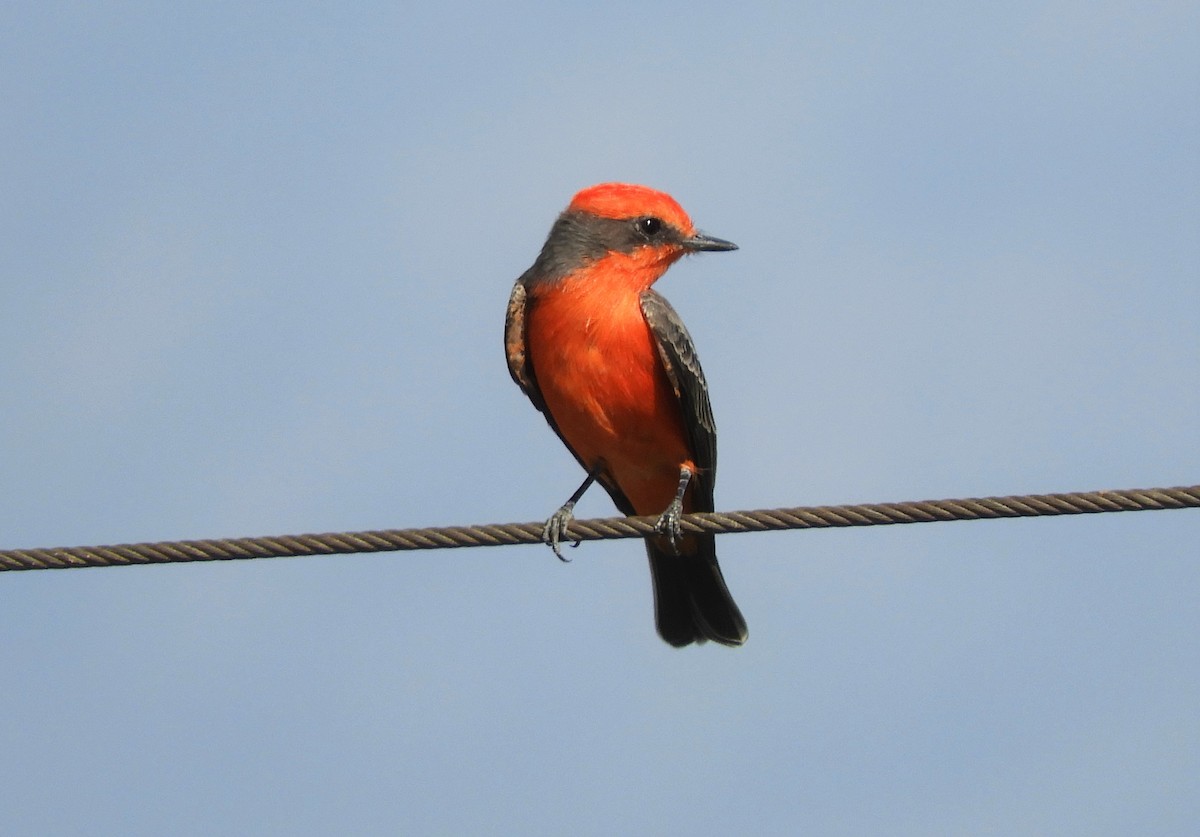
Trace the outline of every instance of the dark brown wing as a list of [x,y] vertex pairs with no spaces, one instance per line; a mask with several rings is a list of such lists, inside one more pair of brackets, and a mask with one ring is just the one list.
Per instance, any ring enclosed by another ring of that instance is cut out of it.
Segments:
[[525,321],[528,297],[524,283],[519,280],[515,284],[511,293],[506,315],[504,340],[506,357],[510,375],[539,411],[545,412],[545,404],[533,374],[532,367],[528,356],[525,332]]
[[[744,643],[749,635],[745,621],[727,587],[717,561],[714,535],[685,535],[678,555],[665,551],[657,538],[646,541],[654,589],[656,622],[660,636],[675,647],[710,639],[726,645],[736,646]],[[692,479],[693,511],[712,511],[716,463],[716,430],[705,379],[691,338],[678,315],[665,299],[651,289],[641,295],[641,309],[655,339],[667,376],[680,405],[689,447],[699,471]]]
[[656,343],[669,380],[679,401],[691,452],[700,472],[694,476],[693,497],[696,511],[713,511],[713,491],[717,463],[716,430],[706,382],[691,338],[681,319],[666,299],[651,289],[641,295],[641,309]]

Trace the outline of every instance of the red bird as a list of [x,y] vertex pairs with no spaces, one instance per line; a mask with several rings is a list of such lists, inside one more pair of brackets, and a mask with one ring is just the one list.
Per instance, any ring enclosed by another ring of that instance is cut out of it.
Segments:
[[677,647],[708,640],[736,647],[748,638],[746,624],[730,594],[717,562],[713,534],[681,534],[681,513],[714,510],[716,432],[706,384],[692,341],[677,313],[651,286],[683,255],[694,252],[735,250],[735,244],[697,232],[687,214],[671,196],[639,185],[607,183],[580,190],[554,224],[537,260],[515,283],[508,306],[504,341],[510,373],[588,474],[581,486],[547,522],[543,537],[558,555],[577,501],[594,481],[601,483],[623,515],[659,515],[659,535],[646,540],[653,583],[657,631],[666,642]]

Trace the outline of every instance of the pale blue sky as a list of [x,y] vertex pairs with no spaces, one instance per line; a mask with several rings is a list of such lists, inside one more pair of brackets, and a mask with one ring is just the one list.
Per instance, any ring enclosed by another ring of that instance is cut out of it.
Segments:
[[[579,483],[578,467],[507,376],[500,342],[506,294],[575,190],[606,179],[640,182],[674,193],[703,230],[738,242],[739,252],[685,259],[658,285],[686,319],[705,365],[721,436],[718,507],[735,508],[1192,484],[1200,480],[1200,16],[1195,3],[1012,3],[988,12],[977,4],[615,4],[568,6],[13,3],[0,10],[0,382],[0,547],[30,547],[542,519]],[[0,575],[0,832],[8,834],[1184,834],[1200,824],[1200,513],[1189,511],[723,537],[718,553],[752,634],[746,647],[672,650],[655,637],[644,551],[634,542],[587,544],[564,566],[539,547]],[[600,492],[580,504],[583,516],[614,513]]]

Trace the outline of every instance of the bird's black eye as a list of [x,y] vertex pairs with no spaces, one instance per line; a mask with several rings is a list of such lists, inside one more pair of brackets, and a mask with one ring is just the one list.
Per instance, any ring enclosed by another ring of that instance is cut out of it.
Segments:
[[652,238],[659,234],[663,228],[663,222],[657,217],[650,216],[640,218],[635,221],[635,227],[641,234],[647,238]]

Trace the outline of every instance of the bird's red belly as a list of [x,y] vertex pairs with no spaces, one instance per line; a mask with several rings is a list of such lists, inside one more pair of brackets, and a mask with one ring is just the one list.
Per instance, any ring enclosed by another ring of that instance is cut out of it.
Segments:
[[635,297],[623,304],[596,306],[591,317],[578,299],[565,294],[551,294],[534,306],[527,324],[527,341],[534,372],[546,406],[568,445],[590,468],[602,460],[606,469],[639,514],[660,514],[675,496],[681,465],[693,465],[676,396],[668,382],[655,345]]

